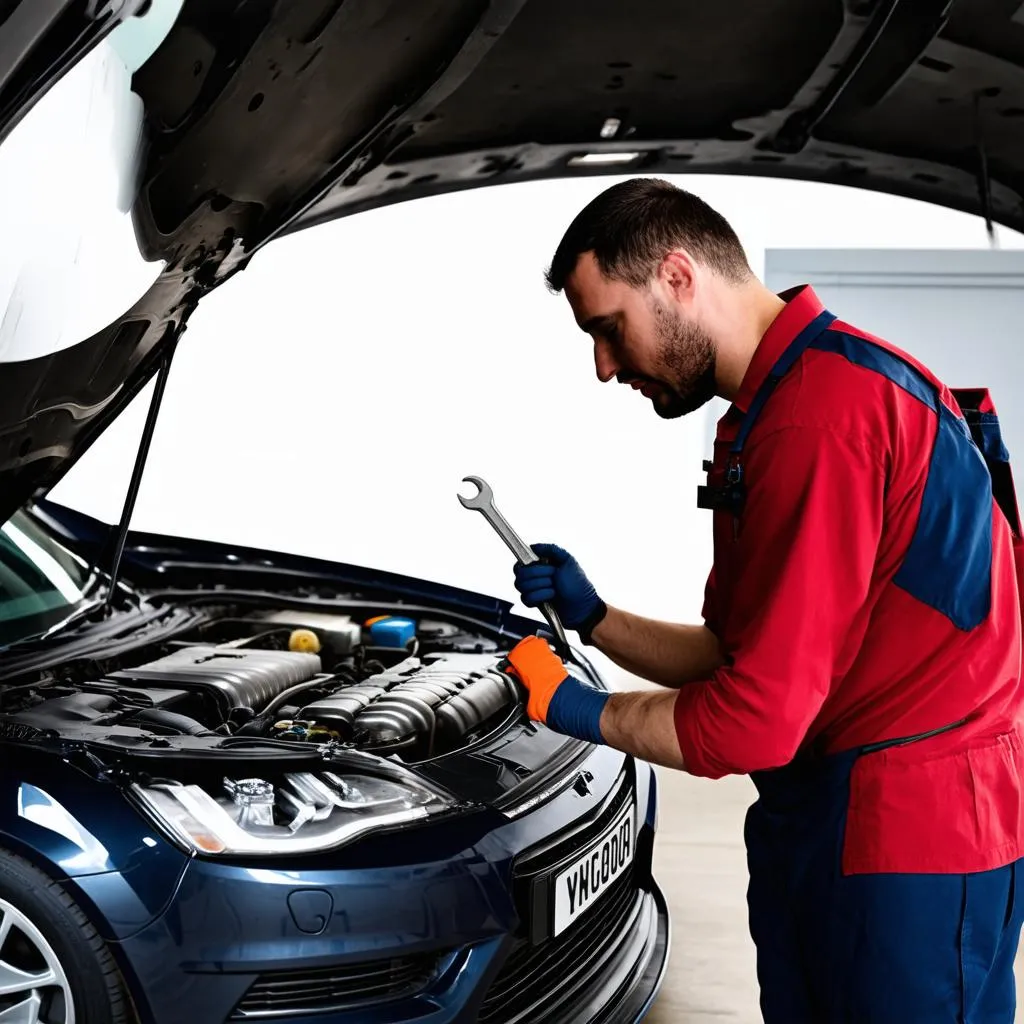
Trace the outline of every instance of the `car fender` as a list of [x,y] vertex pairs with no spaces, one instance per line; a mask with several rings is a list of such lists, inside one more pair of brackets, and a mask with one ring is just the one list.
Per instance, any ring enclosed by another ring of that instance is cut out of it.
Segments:
[[94,779],[63,761],[36,751],[19,751],[17,756],[4,758],[13,768],[0,778],[0,845],[29,861],[63,886],[82,908],[104,939],[123,939],[139,931],[160,915],[171,901],[190,858],[169,843],[148,824],[114,784]]

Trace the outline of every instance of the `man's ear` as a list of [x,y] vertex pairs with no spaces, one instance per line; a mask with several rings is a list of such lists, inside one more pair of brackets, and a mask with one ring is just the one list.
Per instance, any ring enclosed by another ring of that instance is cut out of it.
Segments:
[[692,298],[696,282],[695,264],[689,254],[685,250],[675,249],[666,254],[659,267],[657,278],[662,287],[678,302],[687,302]]

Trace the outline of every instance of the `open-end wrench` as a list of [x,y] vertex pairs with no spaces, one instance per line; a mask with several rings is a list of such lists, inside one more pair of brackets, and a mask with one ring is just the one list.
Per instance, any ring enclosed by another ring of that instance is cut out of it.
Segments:
[[[479,476],[470,475],[463,478],[464,482],[473,483],[478,489],[478,493],[470,498],[459,495],[459,500],[464,508],[480,511],[509,548],[518,561],[523,564],[530,564],[540,560],[536,553],[526,544],[512,528],[494,504],[493,492],[489,484]],[[570,650],[565,632],[557,612],[549,603],[544,603],[540,607],[556,638],[560,656],[569,658]]]

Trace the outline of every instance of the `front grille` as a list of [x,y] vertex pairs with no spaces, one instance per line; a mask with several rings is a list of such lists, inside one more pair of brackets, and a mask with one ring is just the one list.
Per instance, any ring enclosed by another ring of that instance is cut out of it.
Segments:
[[635,797],[635,789],[631,775],[623,773],[616,782],[597,816],[572,833],[558,837],[548,846],[533,850],[517,861],[515,871],[517,878],[533,877],[553,867],[585,846],[603,832],[629,800]]
[[[595,817],[567,835],[558,836],[549,846],[533,850],[517,861],[514,871],[515,893],[521,921],[515,945],[488,990],[479,1011],[479,1024],[499,1024],[527,1020],[537,1024],[537,1004],[542,998],[554,1018],[560,1015],[553,1005],[573,1001],[577,986],[586,986],[591,974],[612,957],[632,932],[641,911],[650,872],[650,852],[646,843],[637,842],[633,865],[613,883],[594,906],[557,937],[549,939],[552,910],[550,881],[554,874],[604,832],[636,793],[632,775],[627,769],[619,779]],[[642,823],[642,810],[637,808],[637,827]]]
[[413,995],[427,986],[438,970],[440,959],[438,954],[433,953],[314,969],[274,971],[262,973],[249,989],[232,1014],[232,1019],[241,1020],[270,1016],[281,1016],[344,1011],[392,1001]]
[[563,994],[572,988],[574,979],[585,975],[617,946],[631,929],[644,897],[635,880],[635,869],[631,869],[614,883],[590,912],[574,923],[565,933],[550,941],[534,946],[524,940],[513,949],[491,986],[482,1004],[478,1020],[482,1024],[500,1024],[518,1019],[537,1002],[539,996],[557,993]]

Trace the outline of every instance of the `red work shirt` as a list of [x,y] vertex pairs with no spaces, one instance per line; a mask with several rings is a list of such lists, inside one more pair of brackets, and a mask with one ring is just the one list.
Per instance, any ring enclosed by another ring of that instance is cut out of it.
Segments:
[[[967,717],[966,725],[934,737],[860,756],[852,772],[844,854],[845,872],[965,872],[996,868],[1024,854],[1024,791],[1022,765],[1021,616],[1010,525],[996,504],[992,504],[991,601],[979,624],[966,628],[908,591],[898,576],[918,524],[939,422],[936,411],[882,374],[832,351],[811,347],[782,379],[755,422],[742,454],[747,496],[741,513],[713,512],[714,560],[706,591],[704,620],[720,641],[726,664],[709,679],[681,687],[675,706],[676,729],[687,771],[710,778],[782,767],[811,744],[825,754],[929,731]],[[730,444],[755,393],[790,342],[823,310],[821,302],[808,287],[786,294],[787,304],[761,340],[733,405],[719,422],[709,483],[721,482]],[[907,360],[936,385],[943,404],[959,413],[950,391],[904,353],[837,320],[832,337],[870,340]]]

